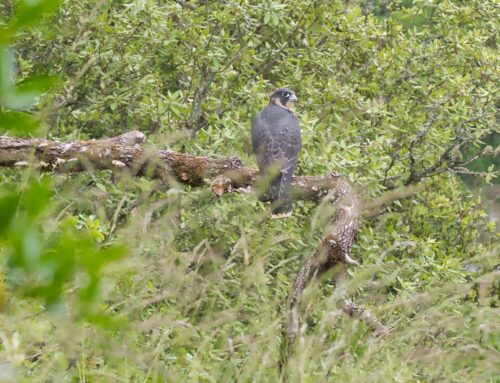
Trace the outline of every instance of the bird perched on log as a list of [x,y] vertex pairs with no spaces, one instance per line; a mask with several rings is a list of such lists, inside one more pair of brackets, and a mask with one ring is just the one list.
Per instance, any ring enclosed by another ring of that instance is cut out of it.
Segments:
[[281,218],[291,216],[292,212],[291,187],[293,174],[301,147],[301,134],[299,122],[292,109],[293,103],[298,100],[293,90],[282,88],[275,91],[270,97],[269,104],[260,111],[253,119],[251,132],[253,149],[261,175],[271,178],[267,196],[271,202],[272,218]]

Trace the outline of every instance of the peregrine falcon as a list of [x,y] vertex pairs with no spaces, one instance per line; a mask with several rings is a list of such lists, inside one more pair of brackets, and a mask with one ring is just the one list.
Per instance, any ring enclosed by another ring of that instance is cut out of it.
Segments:
[[[289,217],[292,213],[291,188],[293,174],[301,147],[301,133],[298,120],[292,110],[292,104],[297,101],[296,93],[286,88],[280,88],[270,96],[269,104],[253,118],[251,132],[253,149],[261,175],[272,177],[268,192],[268,197],[271,202],[272,216],[276,218]],[[272,172],[274,167],[277,172]]]

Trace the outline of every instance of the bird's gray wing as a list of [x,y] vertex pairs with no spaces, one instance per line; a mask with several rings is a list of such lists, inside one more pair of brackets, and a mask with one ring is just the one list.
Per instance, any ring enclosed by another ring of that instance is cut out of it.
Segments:
[[274,106],[269,106],[255,116],[252,122],[252,142],[254,154],[256,155],[258,164],[261,171],[273,163],[279,163],[280,170],[285,171],[291,166],[294,166],[297,161],[301,146],[301,137],[299,123],[298,119],[292,113]]
[[298,160],[298,156],[301,148],[301,134],[298,120],[293,114],[289,113],[280,119],[279,127],[276,131],[277,135],[273,141],[273,152],[274,156],[280,163],[281,174],[277,179],[273,181],[270,187],[271,200],[278,201],[273,209],[273,214],[278,215],[286,214],[290,213],[292,209],[291,196],[291,187],[294,170]]
[[290,168],[294,168],[297,162],[299,153],[301,148],[301,134],[298,119],[291,113],[287,112],[287,114],[280,119],[278,129],[276,129],[276,137],[273,137],[272,149],[274,160],[278,160],[281,164],[281,172],[287,172]]
[[269,123],[262,117],[262,112],[259,112],[254,118],[252,122],[252,131],[251,129],[253,151],[256,157],[257,163],[259,168],[262,173],[268,165],[273,161],[272,151],[273,145],[273,141],[271,133],[271,127]]

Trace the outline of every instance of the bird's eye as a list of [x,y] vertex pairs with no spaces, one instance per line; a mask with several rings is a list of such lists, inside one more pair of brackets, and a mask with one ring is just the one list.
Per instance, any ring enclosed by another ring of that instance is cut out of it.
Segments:
[[283,92],[285,93],[282,93],[284,97],[289,97],[290,94],[287,92]]

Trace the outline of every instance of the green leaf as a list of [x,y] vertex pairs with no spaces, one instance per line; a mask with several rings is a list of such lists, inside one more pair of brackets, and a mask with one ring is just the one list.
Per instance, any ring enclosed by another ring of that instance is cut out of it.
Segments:
[[263,21],[265,25],[269,24],[269,23],[271,19],[271,12],[267,11],[266,10],[264,17],[264,21]]
[[4,134],[8,132],[13,133],[18,136],[22,136],[35,133],[39,127],[39,122],[37,118],[27,113],[18,111],[5,111],[0,109],[0,134]]
[[20,0],[17,6],[16,13],[9,23],[9,27],[15,30],[33,25],[41,21],[42,17],[57,10],[62,0]]
[[15,194],[9,194],[0,198],[0,239],[3,234],[8,228],[13,220],[17,210],[19,201],[19,195]]
[[14,84],[14,74],[15,67],[14,65],[15,61],[13,53],[9,47],[5,46],[0,46],[0,106],[3,102],[4,94],[12,92]]
[[50,198],[52,194],[52,187],[51,182],[49,177],[43,177],[40,181],[31,183],[28,188],[24,191],[22,200],[22,204],[26,212],[30,218],[35,218],[42,212],[50,205]]

